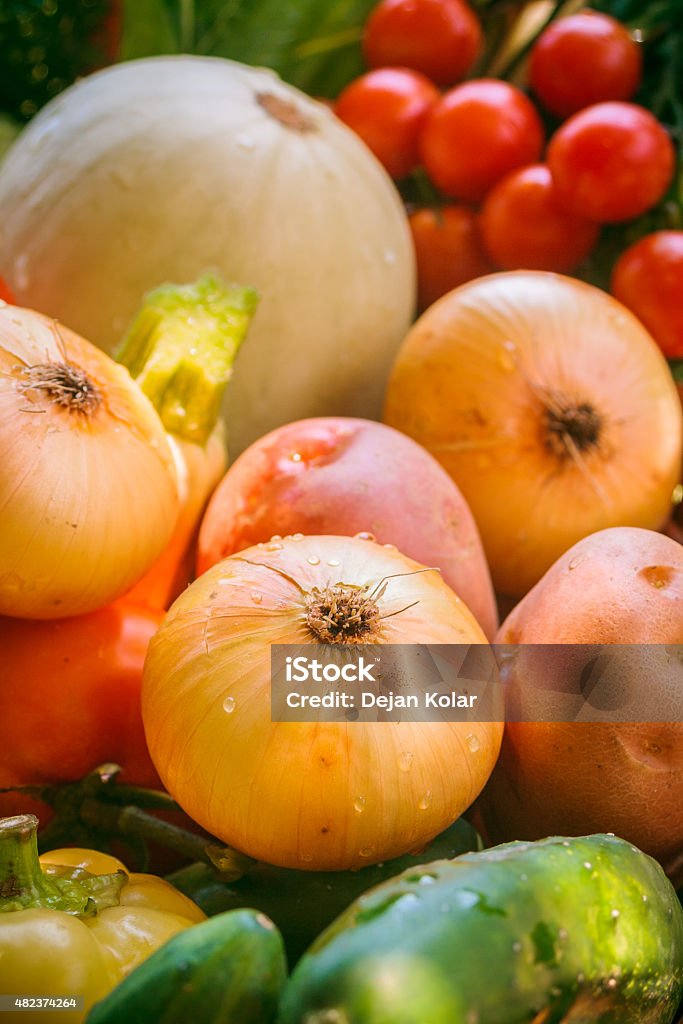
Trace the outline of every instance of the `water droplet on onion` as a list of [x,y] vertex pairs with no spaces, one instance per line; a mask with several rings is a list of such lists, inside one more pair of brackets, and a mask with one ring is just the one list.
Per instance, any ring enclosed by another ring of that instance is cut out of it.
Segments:
[[515,343],[504,342],[497,354],[497,362],[500,368],[506,372],[513,372],[516,366],[516,362],[512,352],[516,351]]
[[236,703],[234,698],[228,695],[223,702],[223,708],[225,712],[230,713],[234,711]]
[[420,799],[418,803],[418,810],[427,810],[431,806],[433,797],[432,795],[432,791],[428,790]]

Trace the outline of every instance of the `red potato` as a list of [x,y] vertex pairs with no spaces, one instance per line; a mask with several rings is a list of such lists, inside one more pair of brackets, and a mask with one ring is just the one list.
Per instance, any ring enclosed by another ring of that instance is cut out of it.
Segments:
[[498,632],[497,643],[518,645],[557,645],[537,651],[525,646],[502,663],[507,695],[528,704],[548,699],[547,686],[551,686],[556,703],[585,690],[586,672],[597,653],[594,645],[612,644],[631,645],[619,651],[619,671],[613,690],[651,721],[556,721],[507,722],[501,756],[474,814],[490,842],[539,838],[551,834],[576,835],[609,831],[628,839],[670,867],[683,849],[683,721],[654,721],[660,711],[682,706],[683,692],[683,548],[672,539],[652,531],[633,528],[615,528],[594,533],[571,548],[513,610]]
[[497,614],[490,576],[475,522],[462,494],[434,458],[419,445],[391,427],[360,419],[330,417],[303,420],[281,427],[257,441],[237,459],[215,491],[202,522],[198,544],[198,573],[202,573],[220,559],[277,535],[301,534],[350,536],[362,532],[372,534],[379,542],[394,544],[404,554],[425,565],[439,567],[444,579],[468,606],[489,638],[496,632]]

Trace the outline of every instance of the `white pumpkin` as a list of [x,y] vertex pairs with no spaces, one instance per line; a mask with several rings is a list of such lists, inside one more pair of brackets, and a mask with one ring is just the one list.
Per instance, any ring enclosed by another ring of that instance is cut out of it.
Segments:
[[328,413],[377,418],[390,363],[413,315],[415,281],[413,252],[400,199],[390,179],[364,145],[322,105],[282,82],[274,73],[215,58],[172,56],[123,63],[86,78],[50,102],[21,135],[0,168],[0,271],[20,303],[50,314],[110,352],[115,347],[146,291],[165,281],[186,282],[209,270],[260,290],[261,304],[237,364],[228,399],[230,447],[234,455],[268,430],[291,420]]

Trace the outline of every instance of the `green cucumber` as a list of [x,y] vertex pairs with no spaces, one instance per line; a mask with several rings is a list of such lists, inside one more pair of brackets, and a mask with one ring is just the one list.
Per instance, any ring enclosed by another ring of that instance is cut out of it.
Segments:
[[481,840],[474,828],[464,819],[460,819],[418,852],[354,871],[324,872],[308,872],[278,868],[257,861],[237,882],[224,883],[209,865],[197,863],[181,869],[168,876],[168,880],[192,899],[209,915],[244,906],[256,907],[272,919],[283,935],[290,966],[296,962],[322,930],[326,927],[363,892],[409,868],[431,860],[454,857],[481,848]]
[[245,909],[221,914],[178,933],[129,974],[108,996],[94,1006],[87,1017],[86,1024],[166,1024],[271,1024],[275,1019],[278,1001],[286,978],[286,965],[282,939],[274,925],[261,912]]
[[323,933],[296,967],[282,997],[280,1024],[625,1024],[670,1024],[683,993],[683,912],[673,887],[658,864],[625,841],[605,834],[581,838],[552,838],[533,843],[513,843],[412,869],[364,894]]

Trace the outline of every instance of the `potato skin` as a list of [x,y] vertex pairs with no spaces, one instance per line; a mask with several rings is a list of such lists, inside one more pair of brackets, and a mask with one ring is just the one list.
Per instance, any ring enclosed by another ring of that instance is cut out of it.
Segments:
[[[668,865],[683,848],[683,722],[550,722],[508,722],[499,761],[474,813],[492,843],[512,839],[534,839],[558,833],[578,835],[601,831],[616,832]],[[507,617],[495,639],[502,644],[683,644],[683,547],[670,538],[654,532],[632,528],[615,528],[593,534],[571,548]],[[555,672],[554,686],[571,688],[570,672],[576,673],[576,659],[569,648],[533,662],[523,656],[518,663],[538,676],[516,677],[516,668],[512,667],[508,685],[527,691],[543,672]],[[662,674],[635,680],[635,686],[664,685]],[[593,656],[592,648],[586,649],[586,661]]]
[[380,543],[390,543],[421,564],[440,568],[444,580],[468,606],[490,640],[497,628],[497,611],[487,563],[473,517],[459,489],[431,455],[417,443],[386,425],[355,418],[325,417],[294,422],[269,433],[244,452],[231,467],[211,499],[200,530],[197,567],[200,574],[220,559],[277,535],[354,535],[360,532],[372,533]]

